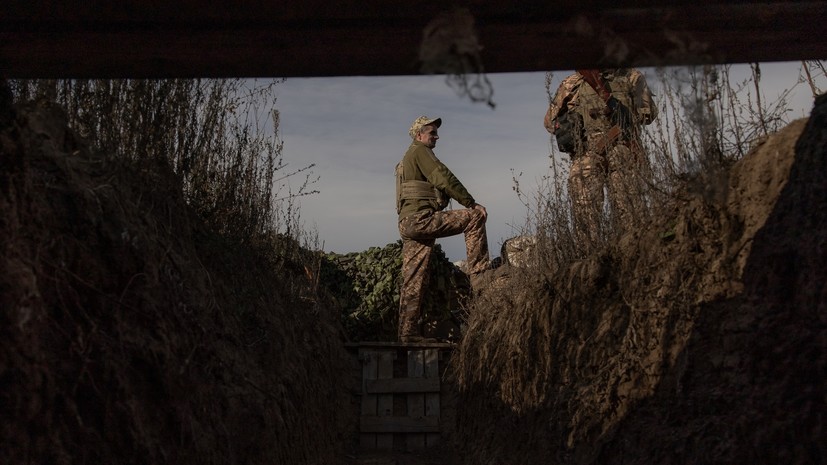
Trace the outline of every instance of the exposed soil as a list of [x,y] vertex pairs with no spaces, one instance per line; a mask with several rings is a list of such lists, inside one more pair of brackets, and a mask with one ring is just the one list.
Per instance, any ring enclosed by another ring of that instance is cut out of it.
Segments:
[[825,393],[827,389],[827,275],[827,97],[822,97],[809,120],[798,120],[767,139],[729,170],[689,181],[672,206],[658,220],[622,237],[617,244],[565,269],[543,275],[511,276],[504,288],[524,287],[520,294],[491,291],[486,301],[476,308],[458,358],[461,403],[457,446],[466,464],[615,463],[633,464],[700,463],[824,463],[827,458]]
[[150,166],[135,166],[97,153],[68,129],[61,109],[35,104],[12,109],[7,98],[0,107],[0,294],[0,441],[0,464],[182,464],[345,463],[355,421],[350,393],[340,381],[351,372],[337,313],[302,296],[307,284],[302,268],[280,259],[264,246],[237,244],[204,228],[184,202],[180,181],[162,161]]
[[121,464],[391,464],[402,465],[596,463],[825,463],[827,368],[827,96],[808,119],[797,121],[769,138],[729,170],[692,179],[659,220],[623,237],[616,244],[564,269],[535,273],[501,270],[476,302],[466,333],[453,358],[459,392],[454,433],[441,448],[418,453],[372,454],[356,452],[357,400],[352,394],[358,366],[345,350],[339,312],[310,292],[305,270],[260,244],[241,244],[210,232],[185,205],[179,180],[163,162],[138,166],[97,153],[67,127],[61,109],[35,104],[12,108],[6,94],[0,94],[0,376],[0,464],[116,463]]

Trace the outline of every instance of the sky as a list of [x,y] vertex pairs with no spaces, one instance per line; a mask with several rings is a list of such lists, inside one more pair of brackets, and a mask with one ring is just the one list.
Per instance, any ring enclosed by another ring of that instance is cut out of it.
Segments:
[[[395,201],[394,168],[412,141],[407,130],[418,116],[440,117],[443,121],[434,152],[488,212],[487,229],[491,259],[498,256],[503,241],[520,233],[526,224],[526,208],[514,191],[513,176],[520,173],[520,187],[529,191],[536,190],[542,177],[549,174],[553,140],[542,125],[548,105],[545,72],[488,74],[493,86],[495,109],[460,96],[439,76],[342,77],[332,78],[289,78],[277,86],[276,108],[280,111],[279,129],[285,161],[293,168],[314,164],[313,172],[320,180],[313,186],[320,192],[300,199],[301,218],[305,230],[316,230],[321,250],[340,254],[363,251],[371,247],[382,247],[399,239]],[[762,85],[770,100],[784,89],[794,88],[789,120],[807,115],[812,105],[812,93],[806,84],[797,84],[800,63],[762,64]],[[460,235],[436,240],[453,262],[465,259],[464,241]],[[654,92],[659,93],[653,69],[641,68]],[[571,71],[557,71],[552,74],[552,92]],[[464,208],[454,201],[450,208]]]

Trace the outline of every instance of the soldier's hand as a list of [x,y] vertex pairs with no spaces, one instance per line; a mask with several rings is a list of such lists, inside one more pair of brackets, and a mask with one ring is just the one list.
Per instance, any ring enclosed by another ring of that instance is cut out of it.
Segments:
[[631,132],[634,125],[633,115],[628,107],[624,105],[612,96],[607,102],[607,106],[608,116],[612,124],[620,127],[626,140],[629,140],[631,136]]
[[613,114],[618,107],[618,106],[622,106],[622,105],[614,96],[611,96],[606,102],[607,111],[606,109],[607,114]]

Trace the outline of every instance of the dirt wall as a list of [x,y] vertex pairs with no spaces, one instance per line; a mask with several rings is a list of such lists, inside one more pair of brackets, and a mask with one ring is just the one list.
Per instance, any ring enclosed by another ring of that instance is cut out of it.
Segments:
[[67,127],[61,110],[40,103],[12,108],[7,98],[0,112],[0,312],[0,443],[0,463],[31,464],[109,463],[245,464],[274,463],[309,464],[342,464],[355,417],[349,410],[351,401],[347,387],[339,382],[348,367],[339,317],[300,292],[307,283],[302,269],[278,258],[266,244],[240,244],[218,236],[202,225],[183,200],[180,180],[162,163],[138,166],[113,160],[89,147]]
[[624,236],[618,243],[561,271],[513,276],[526,290],[506,295],[491,292],[475,310],[457,359],[461,396],[458,445],[465,464],[616,463],[817,463],[824,460],[824,376],[826,340],[824,271],[825,255],[825,145],[827,101],[823,99],[809,120],[799,120],[769,138],[728,171],[691,179],[675,199],[675,203],[654,222]]

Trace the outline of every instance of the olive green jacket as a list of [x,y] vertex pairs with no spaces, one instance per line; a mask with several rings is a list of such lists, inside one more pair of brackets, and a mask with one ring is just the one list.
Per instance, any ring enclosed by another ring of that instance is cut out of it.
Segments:
[[[414,140],[408,149],[402,160],[402,175],[404,180],[416,180],[429,182],[448,196],[456,200],[462,205],[470,208],[475,204],[475,200],[451,171],[437,158],[432,150],[420,141]],[[437,211],[441,209],[436,201],[427,199],[402,199],[399,215],[399,219],[420,211],[427,210]]]

